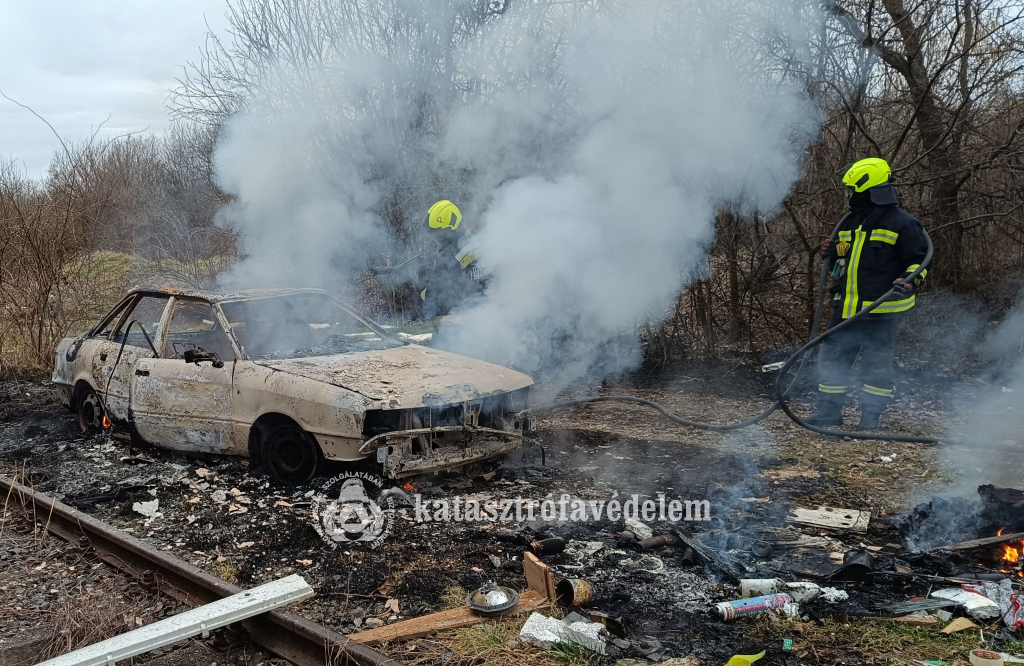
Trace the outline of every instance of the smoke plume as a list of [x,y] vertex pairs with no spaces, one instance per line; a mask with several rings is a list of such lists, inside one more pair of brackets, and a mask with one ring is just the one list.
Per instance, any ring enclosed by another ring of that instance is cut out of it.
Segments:
[[[264,65],[243,106],[228,122],[216,154],[219,182],[237,199],[222,212],[222,220],[240,232],[247,258],[226,280],[231,284],[341,284],[380,255],[391,255],[396,264],[430,240],[421,221],[431,202],[447,197],[459,204],[488,288],[459,308],[439,343],[466,353],[568,380],[592,371],[622,370],[632,365],[636,323],[662,319],[691,275],[704,268],[717,210],[727,205],[736,212],[771,212],[798,176],[803,149],[816,135],[820,115],[808,97],[801,68],[820,20],[815,4],[777,0],[595,2],[468,0],[320,0],[289,26],[316,25],[315,35],[281,36],[280,4],[250,0],[232,21],[236,37],[256,32],[280,43],[274,52],[249,59]],[[313,49],[298,49],[287,40],[316,43]]]
[[989,369],[984,378],[981,389],[970,398],[963,400],[957,414],[959,422],[950,434],[950,440],[941,455],[958,473],[958,490],[966,496],[975,496],[977,487],[986,483],[1019,488],[1024,470],[1024,452],[1020,449],[1024,430],[1024,297],[1017,304],[983,340],[979,347],[979,353]]

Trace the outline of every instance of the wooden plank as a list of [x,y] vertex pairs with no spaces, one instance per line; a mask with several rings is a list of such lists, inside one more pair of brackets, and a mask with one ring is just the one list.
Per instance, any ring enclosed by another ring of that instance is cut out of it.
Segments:
[[822,506],[815,510],[795,507],[786,521],[799,524],[829,529],[858,532],[867,532],[871,515],[870,512],[851,509]]
[[[477,624],[497,618],[480,616],[466,606],[409,619],[389,625],[349,635],[349,638],[365,645],[373,645],[382,643],[408,640],[429,635],[439,631],[460,628]],[[547,605],[550,601],[534,590],[527,590],[520,595],[520,600],[504,617],[534,611]]]
[[523,570],[530,588],[549,600],[555,600],[555,583],[553,573],[548,566],[531,553],[525,551],[523,562]]
[[1013,533],[979,539],[966,541],[939,547],[932,549],[934,551],[942,550],[959,551],[1000,544],[1013,541],[1024,540],[1024,533]]

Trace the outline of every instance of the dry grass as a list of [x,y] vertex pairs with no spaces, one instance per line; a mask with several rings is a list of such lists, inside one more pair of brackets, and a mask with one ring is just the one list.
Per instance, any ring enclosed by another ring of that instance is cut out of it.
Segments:
[[33,657],[35,661],[45,660],[158,620],[165,615],[168,602],[157,595],[144,592],[131,580],[96,560],[93,554],[83,554],[64,542],[35,527],[32,520],[9,503],[5,508],[0,535],[0,549],[15,555],[0,563],[0,586],[4,600],[0,607],[0,617],[7,635],[17,641],[19,634],[45,630],[49,635],[45,643]]
[[900,625],[882,620],[853,620],[849,623],[827,622],[824,626],[766,617],[758,618],[758,623],[753,631],[754,636],[766,643],[778,640],[780,636],[791,637],[794,643],[793,654],[797,659],[820,663],[839,663],[842,655],[852,653],[859,655],[865,664],[892,666],[908,666],[926,660],[946,660],[952,666],[967,664],[967,656],[970,650],[980,647],[978,634],[974,632],[962,632],[950,635],[940,633],[938,624],[934,629]]
[[444,610],[458,608],[465,605],[466,601],[467,591],[459,585],[452,585],[444,590],[440,598],[440,604]]
[[212,562],[205,566],[206,570],[212,574],[230,583],[238,583],[239,568],[237,564],[230,562]]
[[[380,646],[381,651],[412,666],[424,666],[434,664],[449,666],[471,666],[484,663],[497,666],[586,666],[600,662],[598,655],[578,646],[558,645],[547,651],[526,645],[519,640],[519,633],[528,616],[524,615],[506,617],[460,629],[443,632],[431,637],[396,644]],[[458,603],[449,607],[459,607],[465,604],[465,593],[461,587],[454,586],[445,591],[442,601],[446,605],[458,598]],[[551,617],[562,617],[562,612],[553,605],[538,610]]]

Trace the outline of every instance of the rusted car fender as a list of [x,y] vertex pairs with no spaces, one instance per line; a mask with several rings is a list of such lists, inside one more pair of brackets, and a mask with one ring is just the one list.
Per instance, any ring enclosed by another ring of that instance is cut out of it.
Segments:
[[240,431],[236,433],[236,442],[248,441],[251,427],[260,419],[272,414],[278,414],[291,419],[317,440],[325,458],[340,461],[356,461],[367,457],[358,451],[363,442],[363,420],[366,410],[380,407],[380,403],[343,388],[280,371],[248,361],[239,361],[236,366],[234,380],[233,419]]

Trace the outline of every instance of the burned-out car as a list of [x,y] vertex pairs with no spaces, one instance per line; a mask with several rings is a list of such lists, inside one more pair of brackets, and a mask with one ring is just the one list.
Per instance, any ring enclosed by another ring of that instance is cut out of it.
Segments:
[[63,403],[76,413],[84,432],[109,427],[115,436],[176,450],[248,456],[262,463],[277,480],[300,483],[313,477],[324,460],[357,461],[373,455],[386,476],[394,478],[473,465],[517,449],[535,422],[526,408],[531,377],[504,367],[401,340],[324,291],[312,289],[255,291],[226,294],[161,289],[132,291],[86,334],[60,341],[53,378]]

